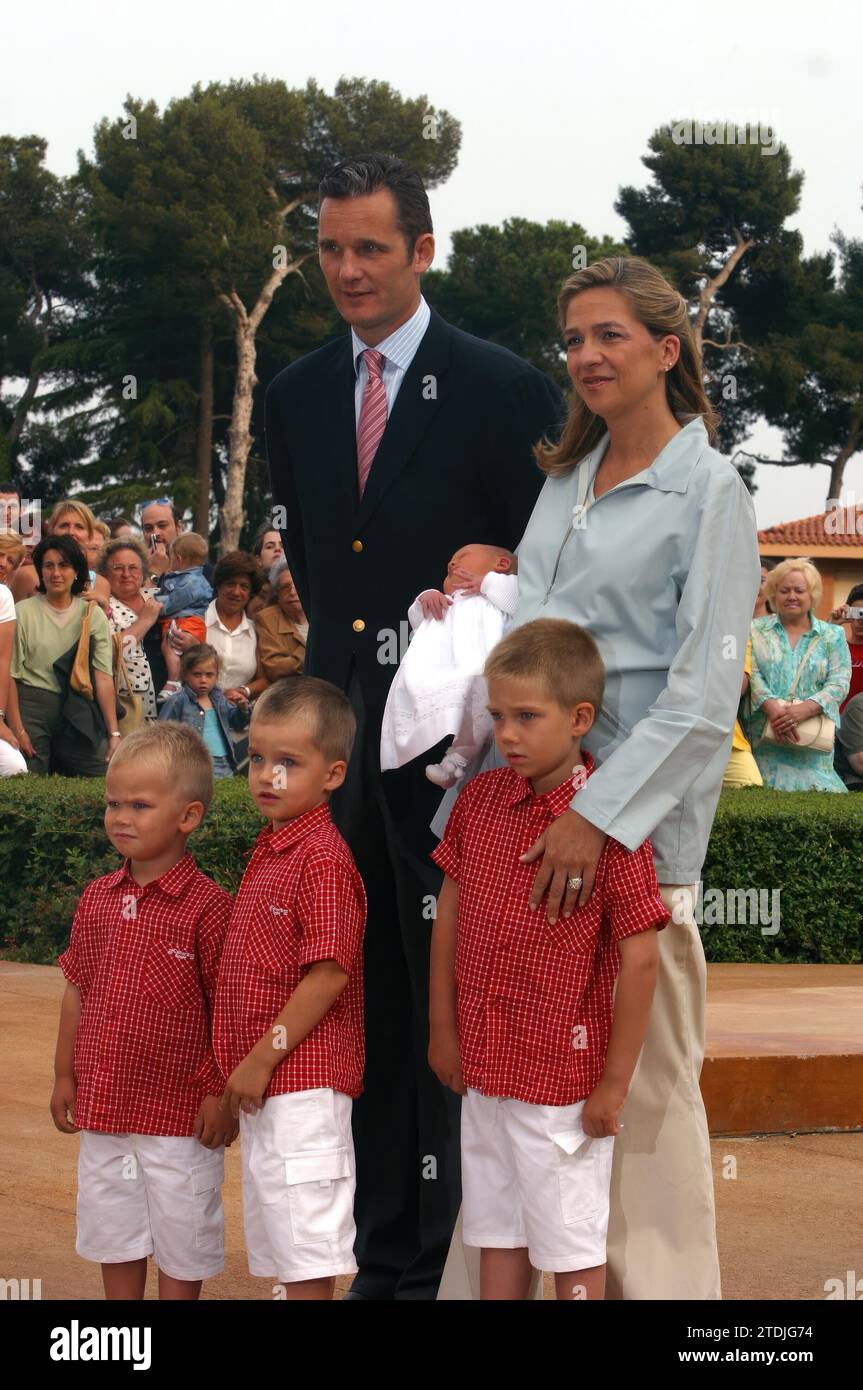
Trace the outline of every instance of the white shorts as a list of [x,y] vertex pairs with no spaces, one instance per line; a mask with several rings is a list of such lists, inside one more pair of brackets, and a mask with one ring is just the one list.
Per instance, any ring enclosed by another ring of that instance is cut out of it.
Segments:
[[243,1169],[243,1205],[245,1234],[250,1274],[286,1283],[354,1273],[358,1270],[352,1249],[356,1235],[353,1213],[355,1165],[351,1125],[352,1098],[326,1087],[269,1097],[258,1114],[239,1113]]
[[84,1258],[105,1264],[125,1263],[152,1255],[159,1269],[173,1278],[191,1281],[209,1278],[222,1271],[224,1264],[224,1222],[221,1191],[224,1174],[224,1147],[211,1151],[194,1138],[101,1133],[87,1130],[80,1132],[77,1209],[77,1253]]
[[592,1138],[585,1136],[580,1120],[584,1100],[568,1106],[541,1106],[512,1099],[488,1097],[468,1088],[461,1109],[461,1144],[464,1245],[485,1248],[527,1248],[531,1265],[548,1273],[586,1270],[605,1263],[611,1172],[614,1137]]

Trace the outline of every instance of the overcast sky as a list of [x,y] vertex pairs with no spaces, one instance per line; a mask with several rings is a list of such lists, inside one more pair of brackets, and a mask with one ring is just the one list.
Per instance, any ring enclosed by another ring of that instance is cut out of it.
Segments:
[[[127,93],[164,104],[201,82],[266,75],[300,87],[312,76],[329,91],[341,75],[387,80],[405,96],[424,95],[462,122],[463,140],[458,168],[431,199],[438,240],[438,265],[444,265],[454,229],[513,216],[578,220],[591,234],[623,235],[624,225],[612,209],[620,186],[648,182],[641,158],[653,128],[679,116],[771,122],[805,176],[800,212],[789,224],[802,232],[806,253],[826,250],[835,227],[854,238],[863,235],[859,57],[863,27],[859,9],[837,0],[819,0],[818,6],[775,0],[744,8],[640,3],[631,0],[588,6],[567,0],[430,0],[413,6],[402,0],[336,0],[301,6],[284,0],[159,0],[119,5],[113,0],[45,0],[40,5],[6,7],[3,24],[4,78],[0,91],[0,133],[43,135],[48,141],[48,165],[60,174],[74,170],[78,148],[90,151],[93,127],[103,115],[117,116]],[[827,468],[758,468],[756,511],[761,526],[823,510],[828,480]],[[863,455],[846,469],[846,492],[863,501]],[[777,454],[782,437],[765,428],[749,442],[755,452]]]

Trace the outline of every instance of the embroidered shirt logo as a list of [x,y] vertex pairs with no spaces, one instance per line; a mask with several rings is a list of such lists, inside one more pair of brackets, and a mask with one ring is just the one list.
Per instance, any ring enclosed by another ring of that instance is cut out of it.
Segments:
[[194,953],[174,947],[167,947],[167,953],[179,960],[190,960],[194,959]]
[[285,907],[281,907],[274,904],[270,904],[270,910],[273,915],[277,916],[286,915],[290,915],[292,909]]

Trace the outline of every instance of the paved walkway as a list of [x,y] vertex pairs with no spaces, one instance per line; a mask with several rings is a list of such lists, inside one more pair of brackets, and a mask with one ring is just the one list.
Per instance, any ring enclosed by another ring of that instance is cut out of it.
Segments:
[[[716,1139],[712,1143],[724,1295],[727,1299],[779,1300],[824,1298],[824,1281],[836,1277],[844,1283],[850,1269],[863,1278],[863,1242],[860,1237],[860,1213],[863,1208],[863,1133],[752,1139]],[[0,1015],[3,1019],[4,1053],[0,1084],[0,1126],[3,1136],[0,1176],[0,1277],[41,1279],[42,1299],[102,1297],[99,1268],[79,1259],[74,1252],[76,1138],[55,1131],[48,1111],[58,1010],[63,983],[57,968],[0,963]],[[225,1197],[227,1233],[226,1270],[206,1286],[205,1297],[222,1299],[272,1298],[271,1286],[246,1272],[242,1238],[239,1150],[235,1145],[227,1154]]]

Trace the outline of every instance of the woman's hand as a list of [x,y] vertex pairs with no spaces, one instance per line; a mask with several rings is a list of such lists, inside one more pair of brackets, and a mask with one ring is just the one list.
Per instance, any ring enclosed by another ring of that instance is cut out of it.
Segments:
[[26,759],[32,759],[35,755],[35,750],[23,725],[17,731],[17,746]]
[[8,743],[15,749],[20,751],[20,746],[18,740],[10,729],[3,720],[0,720],[0,740]]
[[441,591],[430,589],[421,593],[418,598],[425,619],[431,617],[441,621],[453,599]]
[[782,743],[789,744],[799,743],[800,739],[796,731],[796,725],[799,721],[800,714],[791,712],[794,707],[787,705],[780,699],[771,698],[764,702],[762,707],[769,721],[777,740]]
[[224,692],[226,699],[232,704],[236,706],[247,708],[249,704],[249,699],[244,690],[237,687],[233,687]]
[[109,735],[107,740],[106,759],[106,763],[110,763],[111,760],[118,747],[121,740],[120,738]]
[[177,654],[182,654],[183,651],[193,646],[198,645],[198,639],[192,633],[176,628],[168,637],[169,644]]
[[[537,871],[529,900],[530,909],[535,911],[548,893],[547,920],[552,924],[556,922],[563,906],[563,917],[569,917],[575,907],[585,905],[591,896],[597,868],[607,836],[573,809],[564,812],[520,858],[521,863],[532,863],[542,856],[542,862]],[[579,887],[570,887],[569,878],[581,878]]]
[[145,622],[147,630],[159,619],[162,612],[163,604],[152,596],[143,600],[142,606],[138,617]]

